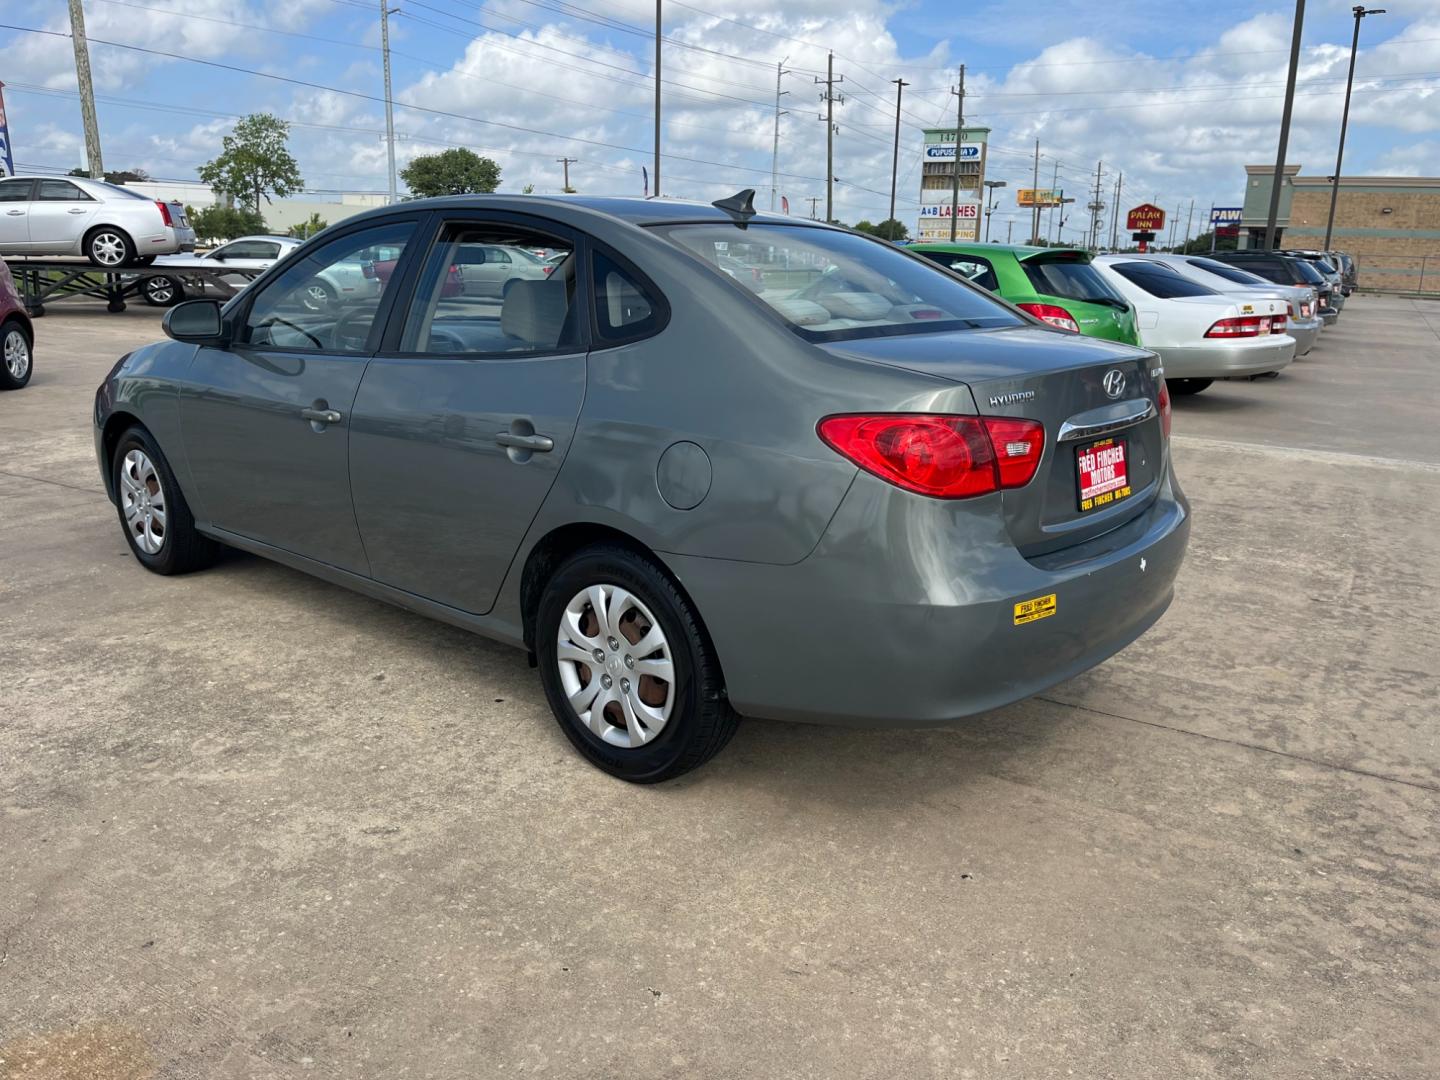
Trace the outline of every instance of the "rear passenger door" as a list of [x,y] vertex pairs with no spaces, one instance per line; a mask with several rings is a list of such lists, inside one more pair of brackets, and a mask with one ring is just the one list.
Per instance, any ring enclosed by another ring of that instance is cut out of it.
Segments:
[[29,219],[30,243],[39,250],[52,251],[70,246],[78,247],[83,235],[95,217],[100,203],[73,183],[62,179],[42,179],[37,182],[36,199],[30,206]]
[[[489,611],[514,554],[553,483],[571,443],[584,396],[588,331],[585,318],[586,272],[576,252],[580,237],[554,223],[521,215],[448,216],[438,226],[428,254],[404,280],[390,283],[397,292],[396,312],[381,349],[366,369],[353,407],[350,437],[350,473],[355,515],[375,580],[476,615]],[[566,249],[572,255],[543,280],[518,281],[501,297],[456,289],[457,275],[488,264],[496,244]]]

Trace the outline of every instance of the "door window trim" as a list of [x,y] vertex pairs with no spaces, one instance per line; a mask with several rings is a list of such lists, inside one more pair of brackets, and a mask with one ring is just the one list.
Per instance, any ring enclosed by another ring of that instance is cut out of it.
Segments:
[[17,190],[22,190],[21,185],[28,181],[28,185],[25,189],[28,193],[18,199],[5,199],[4,202],[19,202],[28,203],[36,201],[35,197],[36,191],[36,182],[34,177],[4,177],[0,179],[13,184]]
[[[90,194],[69,180],[57,177],[46,177],[37,179],[32,190],[32,201],[39,202],[65,202],[98,201]],[[63,183],[77,194],[67,196],[62,198],[48,197],[43,194],[44,183]]]

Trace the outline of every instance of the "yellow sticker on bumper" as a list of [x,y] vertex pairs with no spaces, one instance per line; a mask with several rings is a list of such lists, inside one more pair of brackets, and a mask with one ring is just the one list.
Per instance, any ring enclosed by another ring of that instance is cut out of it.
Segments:
[[1015,603],[1014,608],[1014,624],[1018,626],[1033,622],[1054,615],[1057,608],[1057,597],[1055,593]]

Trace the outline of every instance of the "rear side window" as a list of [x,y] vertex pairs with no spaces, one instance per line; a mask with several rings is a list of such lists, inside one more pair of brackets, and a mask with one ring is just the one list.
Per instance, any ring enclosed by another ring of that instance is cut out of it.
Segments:
[[927,259],[964,276],[980,286],[992,292],[999,292],[998,279],[990,262],[980,257],[968,254],[951,252],[922,251],[917,253]]
[[1088,262],[1077,260],[1053,261],[1038,261],[1022,259],[1021,266],[1032,287],[1039,294],[1087,302],[1124,301]]
[[660,302],[651,289],[643,284],[638,274],[624,267],[620,263],[603,252],[595,251],[592,262],[595,294],[595,318],[599,339],[608,344],[616,344],[645,337],[657,332],[661,327],[662,314]]
[[38,198],[42,201],[87,201],[91,198],[74,184],[64,180],[46,179],[39,182]]
[[1140,262],[1112,263],[1110,268],[1151,295],[1160,298],[1218,295],[1215,291],[1185,278],[1174,272],[1156,264]]
[[1254,285],[1264,283],[1257,274],[1230,266],[1218,261],[1202,259],[1189,259],[1188,264],[1194,267],[1233,283],[1245,285]]
[[1293,259],[1289,262],[1305,282],[1312,285],[1326,284],[1326,278],[1314,267],[1308,261],[1301,259]]

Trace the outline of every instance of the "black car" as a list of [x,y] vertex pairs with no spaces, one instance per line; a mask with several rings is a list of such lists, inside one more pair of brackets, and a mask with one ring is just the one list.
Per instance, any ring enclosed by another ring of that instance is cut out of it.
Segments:
[[1339,251],[1332,251],[1327,253],[1329,260],[1341,274],[1343,286],[1341,291],[1347,296],[1352,295],[1358,284],[1358,271],[1354,258],[1347,253]]
[[1319,298],[1320,313],[1327,326],[1334,323],[1339,313],[1333,288],[1329,280],[1305,258],[1289,252],[1250,250],[1212,252],[1208,257],[1238,266],[1267,280],[1282,284],[1315,287]]

